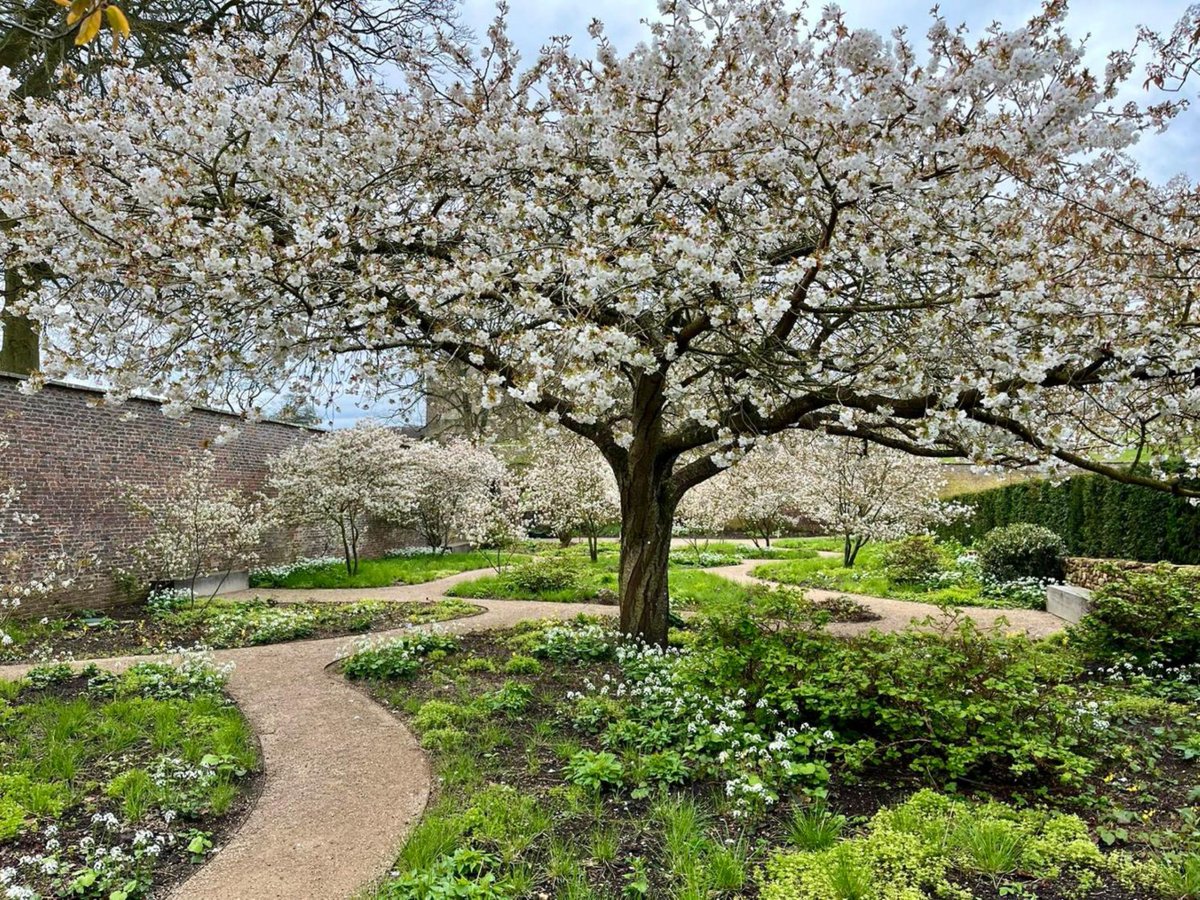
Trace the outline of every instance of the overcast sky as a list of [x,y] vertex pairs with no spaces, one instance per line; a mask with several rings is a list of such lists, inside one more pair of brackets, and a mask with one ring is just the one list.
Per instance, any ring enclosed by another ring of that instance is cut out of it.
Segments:
[[[570,35],[579,54],[591,53],[586,28],[594,16],[604,22],[606,34],[619,50],[628,51],[645,37],[644,19],[656,15],[656,0],[614,0],[607,4],[582,3],[577,0],[510,0],[510,34],[529,60],[549,36]],[[1139,24],[1168,32],[1185,10],[1188,3],[1163,0],[1074,0],[1068,19],[1068,31],[1076,38],[1088,38],[1088,60],[1095,70],[1102,73],[1108,52],[1133,46]],[[1145,137],[1133,153],[1155,180],[1163,180],[1182,172],[1196,179],[1200,174],[1200,113],[1191,109],[1173,124],[1169,133]],[[840,4],[851,27],[869,28],[886,36],[899,25],[908,26],[910,40],[919,50],[930,21],[929,10],[934,0],[846,0]],[[1042,4],[1036,0],[944,0],[939,9],[951,25],[965,24],[974,32],[980,32],[995,20],[1011,29],[1036,14]],[[463,13],[466,25],[483,35],[495,16],[495,0],[464,0]],[[352,401],[344,400],[328,413],[338,428],[374,412],[357,409]],[[1154,100],[1152,95],[1141,88],[1143,78],[1139,69],[1130,81],[1128,96],[1142,104]],[[813,2],[809,8],[818,13],[823,3]]]

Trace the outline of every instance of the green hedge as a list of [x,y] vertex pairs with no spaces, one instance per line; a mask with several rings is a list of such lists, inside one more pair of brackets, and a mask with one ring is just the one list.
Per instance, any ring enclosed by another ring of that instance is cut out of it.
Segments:
[[1063,537],[1071,555],[1129,559],[1152,562],[1166,561],[1178,564],[1200,564],[1200,508],[1181,498],[1147,488],[1123,484],[1100,476],[1078,476],[1057,484],[1046,481],[1030,481],[954,497],[955,501],[972,508],[972,512],[940,530],[941,536],[969,544],[993,528],[1021,521],[1048,527]]

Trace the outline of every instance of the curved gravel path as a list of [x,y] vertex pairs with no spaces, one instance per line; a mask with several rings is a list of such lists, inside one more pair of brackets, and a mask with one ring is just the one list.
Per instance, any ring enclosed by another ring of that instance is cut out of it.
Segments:
[[[234,663],[228,687],[261,740],[265,778],[262,793],[240,828],[210,860],[171,895],[172,900],[329,900],[348,897],[390,870],[403,839],[425,808],[432,787],[428,762],[412,733],[391,713],[327,668],[350,651],[357,638],[331,638],[213,652],[217,664]],[[580,613],[614,615],[615,606],[471,599],[485,610],[479,615],[425,626],[456,634],[507,627],[532,618],[567,618]],[[370,589],[296,590],[255,590],[246,593],[280,599],[421,601],[440,599],[451,586],[489,572],[477,569],[423,584]],[[882,616],[878,622],[830,627],[840,633],[903,628],[911,619],[939,613],[935,606],[855,596]],[[993,624],[1001,615],[1035,637],[1061,629],[1061,621],[1043,612],[967,609],[967,614],[982,624]],[[756,562],[709,570],[744,583],[767,583],[748,575]],[[137,656],[94,660],[103,667],[118,670],[153,657]],[[0,666],[0,678],[18,678],[29,666]],[[372,637],[398,635],[413,629],[393,629]]]

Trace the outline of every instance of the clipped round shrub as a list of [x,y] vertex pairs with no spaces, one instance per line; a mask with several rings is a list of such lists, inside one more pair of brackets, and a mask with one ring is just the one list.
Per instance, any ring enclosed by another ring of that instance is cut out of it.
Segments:
[[1009,581],[1025,578],[1060,580],[1063,574],[1062,559],[1066,552],[1065,543],[1059,535],[1047,528],[1026,523],[1018,523],[990,530],[978,543],[976,549],[981,572],[985,577],[1000,581]]
[[886,573],[892,581],[909,584],[926,582],[933,578],[942,570],[943,562],[941,554],[933,538],[927,535],[912,535],[891,543],[884,549],[883,558]]

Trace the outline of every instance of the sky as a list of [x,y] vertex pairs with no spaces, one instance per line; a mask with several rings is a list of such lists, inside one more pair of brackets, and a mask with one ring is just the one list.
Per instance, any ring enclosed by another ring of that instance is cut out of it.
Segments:
[[[569,35],[578,54],[589,54],[591,42],[586,30],[593,17],[605,23],[605,33],[619,51],[630,51],[646,34],[643,20],[656,15],[657,0],[612,0],[607,4],[582,3],[577,0],[510,0],[509,32],[527,60],[532,58],[549,36]],[[1087,60],[1097,73],[1103,71],[1109,51],[1132,47],[1140,24],[1167,33],[1187,8],[1187,0],[1075,0],[1069,7],[1067,30],[1074,38],[1087,38]],[[1132,153],[1154,180],[1163,181],[1181,172],[1200,180],[1200,113],[1191,109],[1176,121],[1167,133],[1145,136]],[[887,37],[896,26],[907,26],[910,41],[919,48],[930,22],[931,0],[846,0],[840,3],[850,27],[871,29]],[[974,34],[997,21],[1007,28],[1015,28],[1041,9],[1040,0],[944,0],[939,9],[950,25],[966,24]],[[347,427],[359,419],[387,412],[369,403],[366,410],[358,408],[352,397],[342,398],[326,411],[334,427]],[[496,0],[463,0],[463,22],[477,34],[483,35],[496,15]],[[1127,97],[1143,104],[1156,101],[1154,94],[1143,89],[1140,67],[1127,85]],[[808,5],[815,15],[824,4],[817,0]]]

